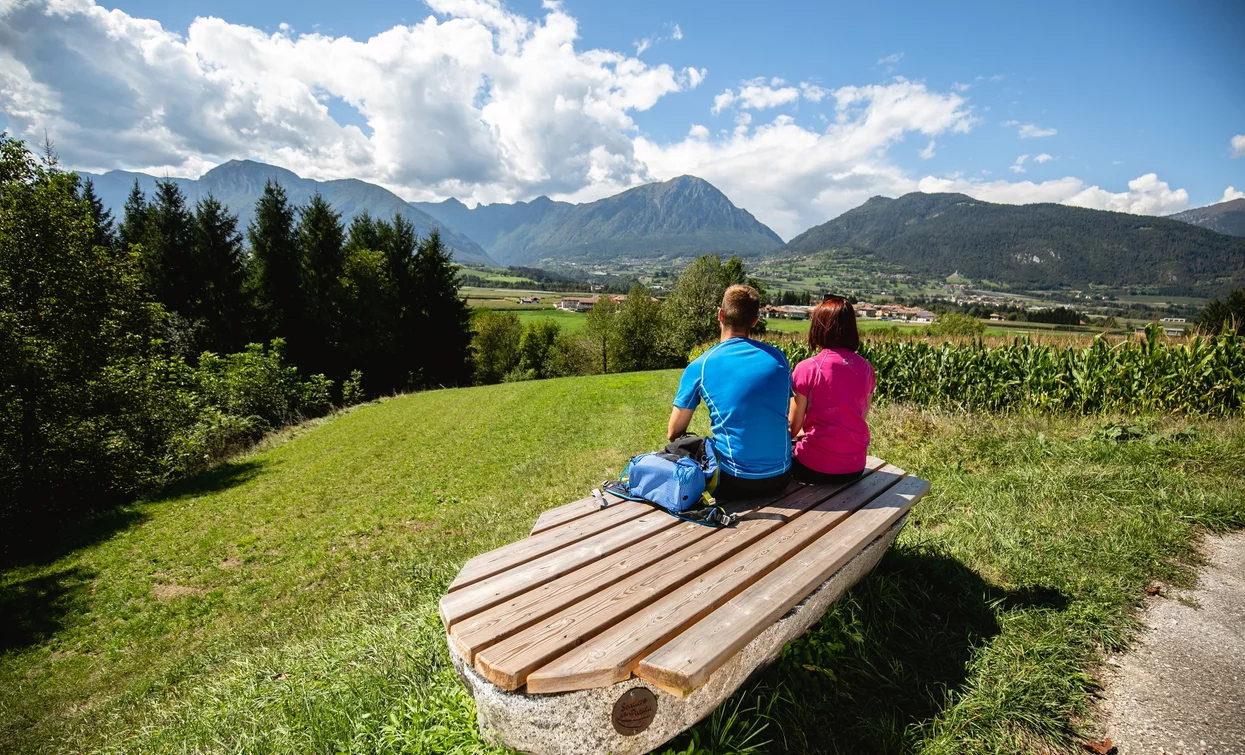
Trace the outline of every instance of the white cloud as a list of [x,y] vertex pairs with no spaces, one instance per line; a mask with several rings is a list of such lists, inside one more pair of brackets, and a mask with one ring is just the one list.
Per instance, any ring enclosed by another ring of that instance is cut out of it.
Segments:
[[935,156],[935,152],[936,144],[935,140],[931,139],[925,148],[919,152],[919,157],[923,160],[928,160]]
[[888,150],[914,131],[929,140],[944,134],[965,132],[974,120],[964,100],[956,94],[929,91],[924,84],[900,79],[887,84],[838,88],[826,95],[834,100],[835,114],[830,123],[817,130],[801,126],[788,116],[777,116],[771,122],[754,125],[749,120],[722,137],[706,141],[689,138],[667,145],[642,136],[636,137],[636,154],[657,177],[665,179],[685,173],[701,176],[721,188],[737,205],[744,207],[787,239],[878,194],[896,195],[916,190],[917,184],[887,158]]
[[1051,155],[1046,153],[1042,153],[1035,156],[1032,160],[1036,163],[1044,163],[1056,159]]
[[897,64],[904,57],[904,53],[900,52],[891,54],[879,59],[876,64],[885,66]]
[[1022,166],[1031,155],[1023,154],[1018,156],[1013,164],[1009,168],[1012,172],[1019,173],[1023,173],[1027,170]]
[[665,24],[669,31],[668,35],[655,34],[633,42],[636,52],[637,57],[656,44],[666,41],[677,41],[683,39],[683,34],[679,25],[675,24]]
[[1245,157],[1245,133],[1231,137],[1230,144],[1232,151],[1232,157],[1235,158]]
[[919,180],[919,190],[929,192],[959,192],[987,201],[1011,204],[1025,204],[1037,202],[1051,202],[1096,209],[1151,215],[1168,215],[1188,208],[1188,192],[1184,189],[1173,190],[1166,182],[1159,180],[1156,174],[1150,173],[1129,181],[1127,192],[1112,193],[1097,186],[1088,186],[1078,178],[1068,177],[1037,183],[1029,181],[1010,182],[1001,180],[987,182],[929,177]]
[[1056,128],[1047,128],[1039,127],[1033,124],[1023,124],[1015,120],[1010,120],[1002,123],[1003,127],[1018,127],[1019,138],[1039,138],[1053,136],[1057,134]]
[[812,102],[819,102],[830,93],[830,91],[818,85],[806,81],[800,83],[801,96],[805,99]]
[[1232,186],[1228,186],[1224,191],[1223,195],[1219,202],[1225,202],[1240,199],[1245,199],[1245,192],[1237,190]]
[[735,102],[736,98],[734,91],[728,89],[715,96],[712,108],[711,113],[715,115],[720,113],[724,109],[730,106]]
[[963,93],[971,89],[972,85],[971,83],[962,83],[957,81],[953,84],[953,88],[955,91]]
[[[539,19],[519,15],[499,0],[428,0],[434,15],[363,40],[281,30],[274,34],[212,18],[195,19],[184,36],[166,31],[159,23],[96,7],[90,0],[0,0],[0,106],[12,134],[40,144],[46,127],[68,167],[93,170],[127,168],[172,175],[198,175],[211,166],[232,158],[256,158],[316,179],[356,178],[384,185],[412,200],[457,197],[469,203],[524,200],[543,194],[575,201],[598,198],[640,183],[689,173],[702,176],[787,238],[880,194],[894,196],[921,189],[961,191],[997,201],[1058,201],[1139,212],[1175,212],[1187,204],[1187,196],[1150,175],[1131,181],[1127,192],[1110,193],[1071,177],[1041,184],[973,181],[957,176],[919,178],[895,164],[893,147],[906,141],[922,156],[976,124],[973,110],[957,91],[938,92],[898,76],[886,84],[826,88],[804,81],[797,86],[775,79],[751,79],[714,97],[715,113],[735,106],[733,126],[716,131],[695,123],[681,140],[662,143],[640,133],[632,116],[705,81],[705,69],[653,65],[618,51],[579,48],[577,23],[560,5],[547,1]],[[801,100],[824,102],[830,119],[805,127],[786,114],[754,122],[755,112]],[[334,122],[330,108],[353,108],[368,128]]]
[[[184,37],[161,28],[159,23],[98,7],[89,0],[0,3],[0,104],[13,134],[37,143],[47,129],[67,165],[83,169],[158,168],[182,176],[234,157],[253,157],[320,179],[353,177],[385,185],[413,198],[453,195],[487,201],[575,191],[600,175],[610,182],[632,183],[650,178],[646,168],[634,155],[632,113],[652,107],[661,97],[699,85],[705,71],[649,64],[615,51],[576,48],[577,21],[555,6],[536,21],[514,13],[494,0],[429,0],[435,14],[409,26],[396,26],[365,41],[314,34],[268,33],[214,18],[196,18]],[[372,132],[334,122],[324,101],[327,97],[357,110]]]

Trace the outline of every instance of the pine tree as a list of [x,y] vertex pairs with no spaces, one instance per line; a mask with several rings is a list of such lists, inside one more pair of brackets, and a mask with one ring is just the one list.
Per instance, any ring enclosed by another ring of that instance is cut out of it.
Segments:
[[147,211],[147,230],[141,258],[151,292],[168,310],[188,319],[193,319],[199,307],[199,281],[202,273],[195,264],[193,218],[180,187],[168,179],[157,182],[155,195]]
[[252,253],[249,274],[250,286],[260,313],[259,341],[281,336],[287,340],[291,357],[297,364],[304,326],[304,269],[294,231],[295,212],[281,186],[270,179],[256,205],[255,215],[248,228],[248,237]]
[[117,236],[111,211],[105,207],[95,191],[92,179],[86,178],[82,188],[82,197],[89,205],[95,225],[94,245],[113,248],[117,245]]
[[416,387],[461,385],[469,381],[472,373],[470,311],[464,300],[459,297],[457,274],[449,253],[435,228],[428,238],[421,242],[414,259],[412,289],[419,294],[416,302],[407,301],[407,307],[415,305],[415,318],[408,327],[413,328],[412,334],[422,334],[421,374],[415,376]]
[[300,366],[312,372],[322,372],[334,378],[345,378],[352,367],[344,362],[341,351],[341,303],[343,294],[341,288],[345,242],[345,232],[338,213],[317,192],[306,206],[300,208],[296,234],[300,257],[305,265],[306,274],[305,279],[308,334]]
[[119,240],[123,248],[128,249],[133,246],[144,243],[147,233],[149,209],[146,198],[136,178],[134,184],[124,206],[124,212],[122,221],[119,227]]
[[247,340],[246,326],[252,319],[245,290],[246,262],[241,235],[237,228],[238,218],[210,195],[196,204],[193,223],[193,240],[195,264],[199,272],[198,306],[193,316],[203,320],[205,332],[202,347],[223,354],[240,350]]

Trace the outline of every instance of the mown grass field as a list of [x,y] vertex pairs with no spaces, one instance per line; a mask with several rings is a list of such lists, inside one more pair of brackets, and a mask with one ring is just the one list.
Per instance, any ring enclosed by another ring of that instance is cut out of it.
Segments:
[[[629,455],[661,444],[677,371],[565,379],[421,393],[366,405],[273,438],[262,448],[154,498],[48,536],[39,548],[7,553],[0,577],[0,752],[489,752],[476,733],[472,706],[449,665],[435,603],[466,558],[523,536],[540,510],[578,497],[619,469]],[[754,746],[773,752],[901,753],[1075,752],[1101,652],[1121,650],[1134,627],[1133,610],[1151,579],[1190,581],[1197,531],[1245,527],[1245,427],[1240,420],[1219,422],[1154,419],[1145,439],[1096,430],[1103,418],[962,415],[882,405],[872,415],[875,453],[933,482],[933,488],[884,562],[771,668],[704,723],[672,744],[671,752],[736,752]]]

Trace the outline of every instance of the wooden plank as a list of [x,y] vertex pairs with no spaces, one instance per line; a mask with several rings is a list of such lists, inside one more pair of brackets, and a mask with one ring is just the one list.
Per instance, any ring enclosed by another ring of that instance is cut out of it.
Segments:
[[584,566],[573,572],[451,625],[449,629],[449,637],[459,655],[470,663],[474,663],[476,653],[598,591],[715,533],[716,529],[668,518],[677,525],[673,528],[647,538],[617,553]]
[[614,527],[572,544],[443,596],[440,601],[440,616],[447,629],[465,618],[622,549],[636,542],[675,526],[681,522],[663,511],[651,507],[648,513],[621,526]]
[[[541,512],[529,535],[534,535],[601,511],[599,503],[595,498],[590,496],[585,498]],[[609,493],[602,493],[610,507],[625,500]]]
[[798,604],[895,523],[915,503],[929,491],[929,482],[910,476],[894,486],[784,563],[640,661],[635,671],[636,675],[678,696],[686,696],[704,684],[711,675],[745,646]]
[[[588,592],[572,589],[561,609],[487,647],[475,645],[474,667],[494,684],[505,689],[515,689],[522,686],[529,672],[661,596],[663,592],[679,585],[734,554],[787,522],[787,513],[800,508],[811,508],[850,486],[803,487],[777,504],[781,509],[766,507],[728,529],[714,529],[693,525],[709,533],[694,543],[626,578]],[[466,650],[456,641],[456,649]]]
[[532,537],[528,537],[477,556],[467,561],[446,592],[452,592],[523,563],[527,562],[603,531],[652,512],[651,504],[627,501],[616,506],[611,506],[597,516],[587,517]]
[[788,523],[759,519],[754,522],[776,522],[778,526],[760,540],[651,603],[640,611],[631,611],[628,616],[566,653],[529,673],[526,682],[528,693],[554,693],[604,686],[627,679],[641,658],[708,614],[843,520],[850,514],[902,479],[904,471],[888,466],[853,484],[844,492],[812,508]]
[[[602,589],[657,561],[666,557],[717,531],[700,525],[683,524],[676,529],[637,543],[613,556],[587,566],[461,621],[451,623],[449,638],[458,654],[473,664],[476,653],[570,605],[597,590]],[[792,513],[810,507],[817,496],[830,497],[847,485],[822,487],[811,498],[807,493],[793,504],[783,504],[772,496],[741,503],[743,507],[735,512],[788,520]],[[759,501],[769,502],[772,506],[760,515]],[[870,471],[885,464],[879,459],[872,459]],[[808,486],[794,485],[787,490],[794,492],[806,490]]]
[[852,486],[804,487],[782,502],[783,510],[764,508],[728,529],[716,530],[700,541],[627,578],[606,587],[477,653],[475,668],[493,683],[507,689],[515,689],[523,685],[529,673],[662,597],[666,593],[743,550],[788,522],[785,514],[795,508],[811,508]]

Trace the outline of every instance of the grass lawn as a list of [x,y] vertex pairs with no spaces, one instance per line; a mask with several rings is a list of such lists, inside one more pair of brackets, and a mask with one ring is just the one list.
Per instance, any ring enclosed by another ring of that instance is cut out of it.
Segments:
[[[466,558],[524,536],[539,510],[576,498],[617,471],[630,454],[659,446],[678,372],[664,371],[435,391],[369,404],[284,434],[257,451],[152,499],[49,536],[41,548],[8,554],[0,576],[0,750],[11,752],[489,752],[477,736],[471,703],[450,667],[435,603]],[[708,721],[673,743],[672,752],[728,752],[768,740],[768,751],[878,753],[1076,752],[1074,738],[1092,697],[1092,670],[1102,650],[1119,651],[1134,627],[1132,612],[1150,579],[1190,580],[1196,531],[1245,526],[1245,424],[1155,419],[1151,439],[1120,442],[1093,431],[1100,419],[955,415],[881,405],[873,414],[874,452],[930,480],[934,487],[878,570],[831,609],[824,620]]]
[[586,321],[586,314],[554,309],[544,310],[525,310],[515,311],[523,325],[533,321],[545,319],[551,319],[557,322],[563,332],[572,333],[577,333],[584,328]]

